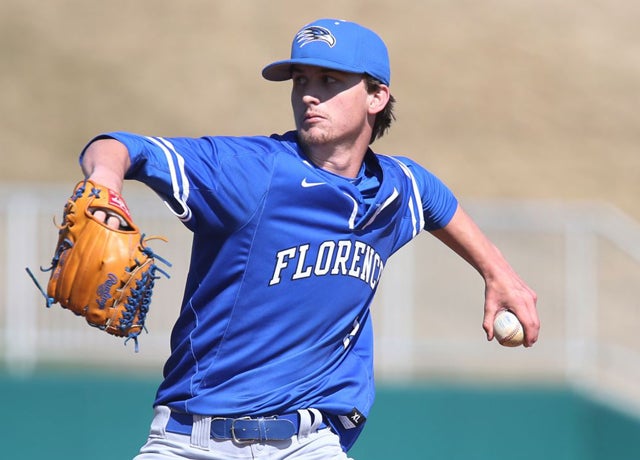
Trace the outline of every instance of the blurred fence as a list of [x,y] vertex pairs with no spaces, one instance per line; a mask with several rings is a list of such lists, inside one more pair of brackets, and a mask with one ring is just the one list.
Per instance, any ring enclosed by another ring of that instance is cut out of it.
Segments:
[[[600,203],[515,202],[511,201],[463,201],[463,205],[539,295],[539,310],[543,326],[539,342],[533,349],[509,349],[486,341],[481,328],[484,286],[480,277],[466,263],[426,233],[396,254],[388,263],[373,310],[376,339],[376,370],[379,380],[400,381],[431,378],[498,381],[553,381],[611,396],[625,408],[640,407],[640,343],[636,338],[640,322],[640,225],[616,209]],[[70,184],[39,186],[29,184],[0,187],[0,358],[9,373],[28,374],[42,364],[88,365],[157,371],[169,354],[169,332],[178,313],[190,250],[190,234],[151,192],[138,184],[128,183],[124,192],[136,221],[147,234],[161,234],[169,237],[169,243],[153,242],[154,250],[173,263],[171,279],[158,281],[147,326],[150,333],[140,336],[140,352],[136,354],[132,343],[124,347],[122,341],[79,323],[83,320],[56,306],[46,310],[45,301],[23,268],[30,266],[45,287],[48,276],[37,269],[49,264],[57,237],[52,218],[60,220],[62,207],[71,190]],[[97,354],[105,358],[103,363],[94,362]]]

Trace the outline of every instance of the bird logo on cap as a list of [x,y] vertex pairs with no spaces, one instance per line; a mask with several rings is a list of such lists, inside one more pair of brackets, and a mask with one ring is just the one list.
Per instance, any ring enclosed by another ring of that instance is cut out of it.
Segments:
[[311,26],[306,28],[305,28],[298,32],[295,39],[299,46],[302,47],[310,43],[318,41],[326,43],[329,47],[333,47],[336,43],[336,39],[334,35],[327,29],[323,27],[317,26]]

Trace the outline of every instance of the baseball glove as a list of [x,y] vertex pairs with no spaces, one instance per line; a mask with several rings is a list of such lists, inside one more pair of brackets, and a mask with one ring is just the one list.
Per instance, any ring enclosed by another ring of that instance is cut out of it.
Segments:
[[[27,271],[45,297],[48,308],[56,303],[80,316],[84,316],[88,324],[116,336],[133,339],[138,350],[138,336],[144,328],[145,319],[149,310],[155,280],[159,278],[158,273],[170,276],[156,265],[156,259],[170,266],[168,262],[156,255],[146,244],[148,240],[161,237],[145,238],[133,222],[126,204],[122,197],[116,192],[86,179],[78,183],[64,208],[63,221],[59,228],[58,241],[50,267],[40,270],[52,272],[45,292],[29,269]],[[120,220],[120,229],[113,229],[94,217],[93,213],[98,209]]]

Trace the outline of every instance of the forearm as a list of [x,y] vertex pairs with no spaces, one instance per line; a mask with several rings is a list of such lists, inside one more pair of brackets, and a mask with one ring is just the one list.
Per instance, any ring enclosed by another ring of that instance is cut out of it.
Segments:
[[82,170],[86,178],[121,193],[125,175],[130,166],[130,160],[128,151],[125,145],[114,139],[100,139],[91,143],[86,149],[83,155],[81,163]]
[[459,206],[452,219],[446,227],[431,232],[435,236],[455,252],[477,270],[484,279],[488,280],[495,276],[496,271],[506,269],[508,265],[499,250],[484,234],[466,212]]

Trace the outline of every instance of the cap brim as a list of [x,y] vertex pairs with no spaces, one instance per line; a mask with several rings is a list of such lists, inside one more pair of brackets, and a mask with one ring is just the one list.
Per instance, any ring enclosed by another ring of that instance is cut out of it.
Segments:
[[272,81],[284,81],[291,78],[291,68],[295,65],[306,65],[320,67],[350,73],[365,73],[362,69],[350,67],[327,60],[323,59],[305,58],[300,58],[298,59],[293,59],[277,61],[264,67],[262,71],[262,76],[266,79]]

